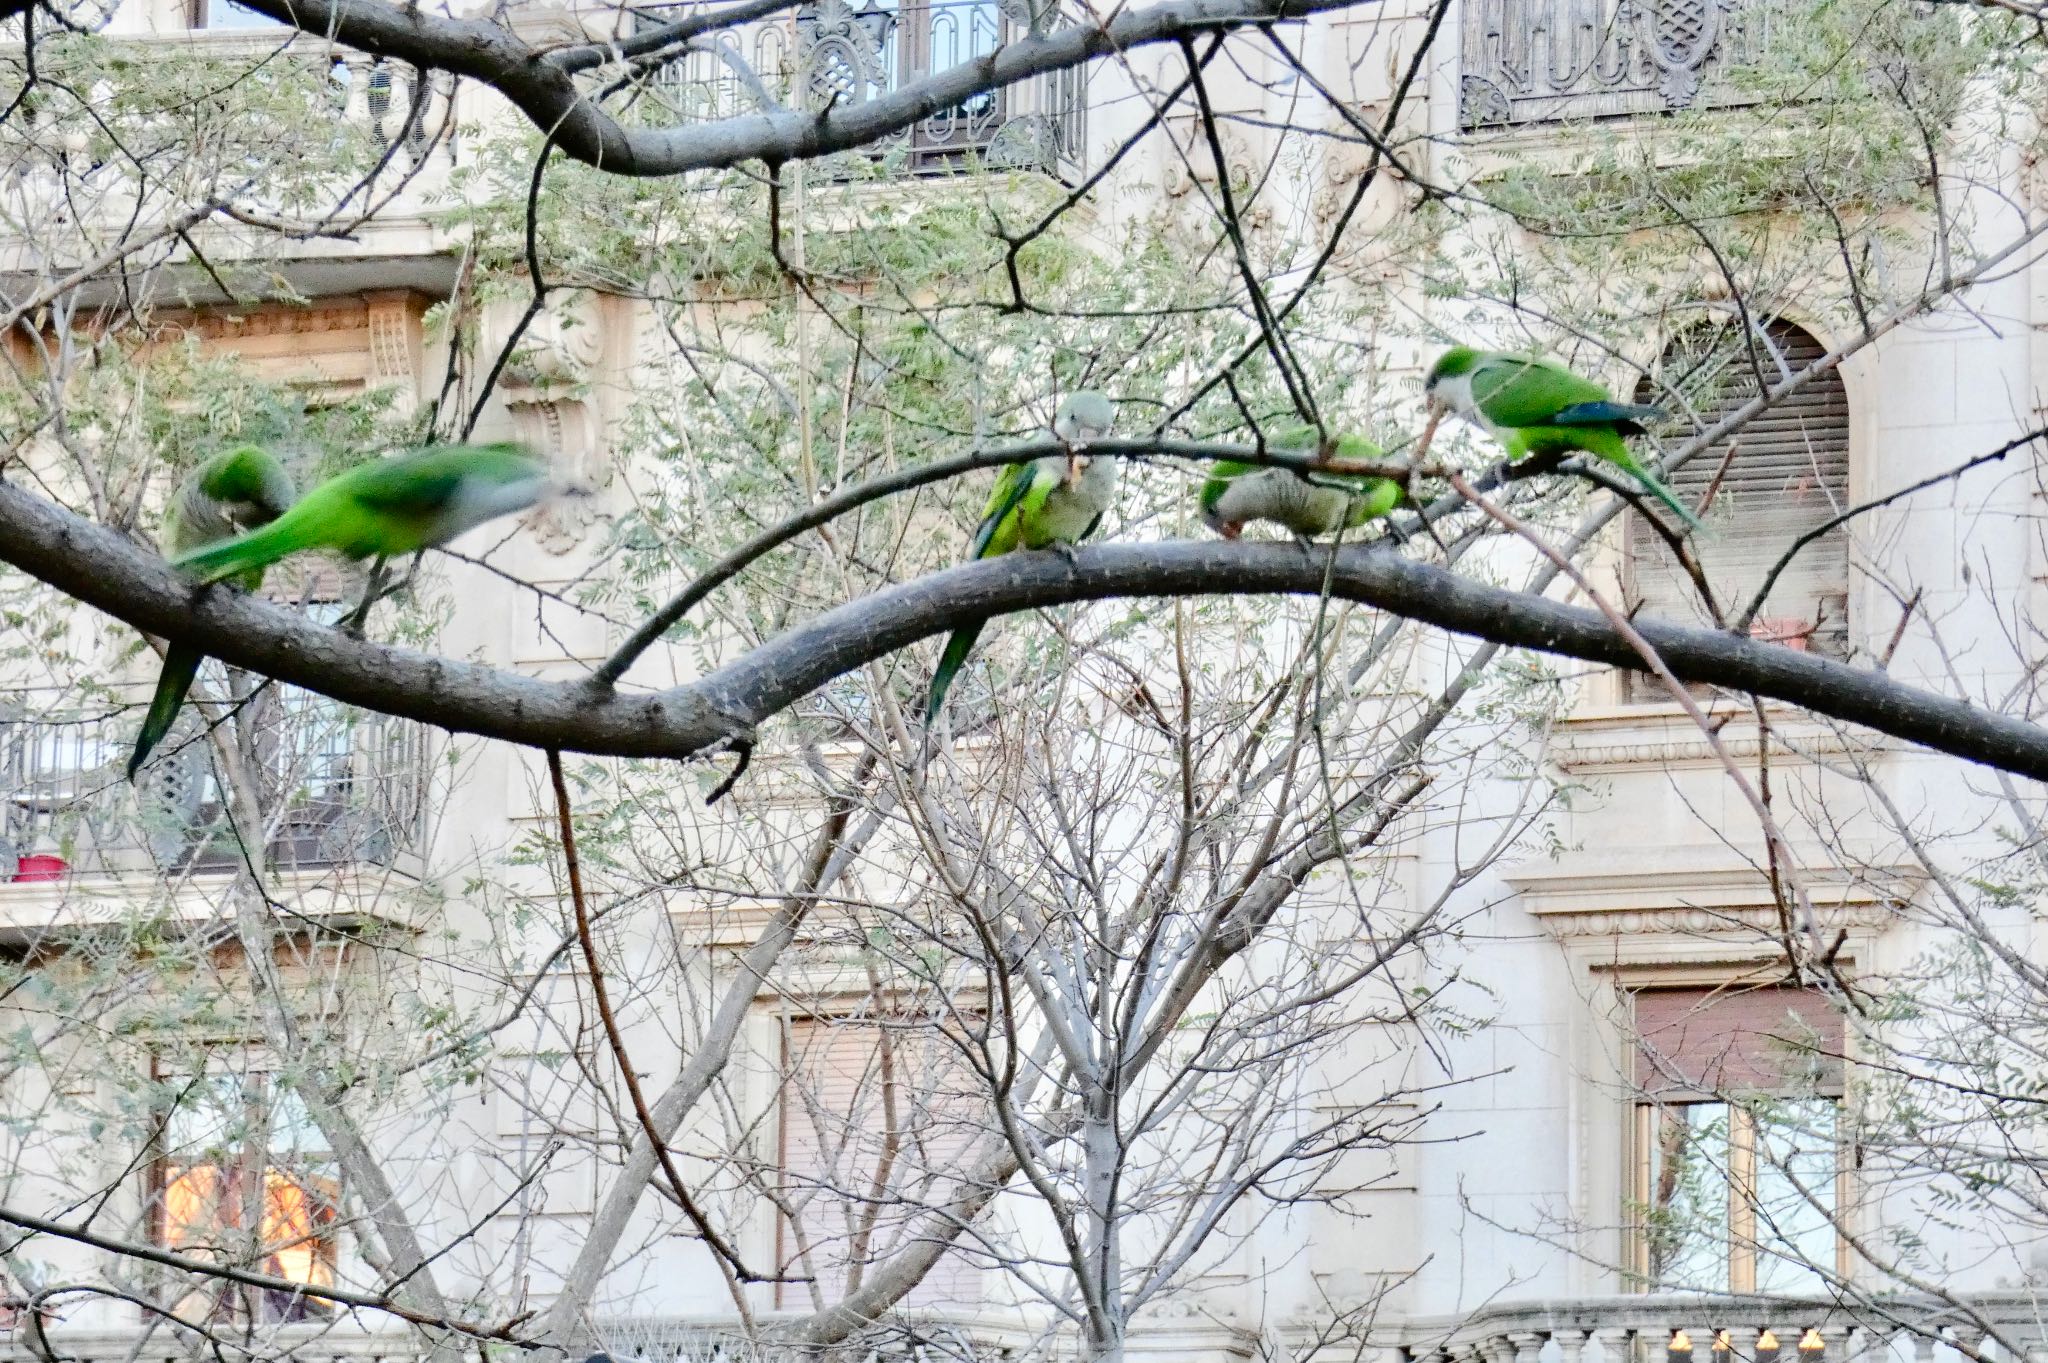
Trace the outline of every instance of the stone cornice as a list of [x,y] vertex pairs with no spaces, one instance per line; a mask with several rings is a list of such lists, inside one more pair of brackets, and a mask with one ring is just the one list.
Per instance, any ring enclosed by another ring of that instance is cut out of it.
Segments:
[[[1508,871],[1503,878],[1518,891],[1521,902],[1550,935],[1559,938],[1653,933],[1687,935],[1775,933],[1780,913],[1760,857],[1752,863],[1724,846],[1641,848],[1620,852],[1568,853],[1549,863],[1532,863]],[[1916,866],[1875,856],[1858,861],[1823,847],[1795,848],[1799,874],[1824,930],[1881,928],[1894,920],[1916,893],[1923,876]]]
[[[1654,767],[1669,769],[1719,767],[1719,759],[1708,739],[1675,705],[1637,705],[1582,711],[1559,726],[1550,755],[1551,763],[1574,776],[1619,773]],[[1769,744],[1769,756],[1791,762],[1892,747],[1883,736],[1814,721],[1800,713],[1774,706],[1765,712],[1774,739]],[[1721,746],[1738,764],[1754,765],[1764,754],[1766,744],[1748,707],[1732,710],[1725,703],[1709,708],[1710,716],[1729,716],[1717,735]]]

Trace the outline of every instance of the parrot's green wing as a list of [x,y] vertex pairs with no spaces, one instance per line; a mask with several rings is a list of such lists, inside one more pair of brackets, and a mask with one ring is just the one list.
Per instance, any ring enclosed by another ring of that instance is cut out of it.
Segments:
[[454,459],[388,459],[365,465],[348,476],[348,492],[358,504],[375,511],[405,515],[431,514],[446,506],[462,489],[467,471],[462,462]]
[[[1034,462],[1004,466],[990,495],[970,551],[970,561],[1008,554],[1018,543],[1024,518],[1030,514],[1033,498],[1041,505],[1052,484],[1041,485]],[[928,727],[936,716],[957,673],[966,660],[986,622],[977,622],[955,630],[949,637],[931,681],[925,718]]]
[[1531,357],[1493,355],[1482,358],[1470,373],[1473,401],[1492,425],[1510,429],[1551,424],[1559,412],[1586,404],[1610,402],[1610,395],[1602,387],[1554,363]]
[[[1357,496],[1369,496],[1377,484],[1389,481],[1375,475],[1329,471],[1313,471],[1302,475],[1312,485],[1345,491]],[[1330,457],[1334,459],[1364,462],[1382,460],[1385,454],[1383,447],[1361,436],[1347,435],[1338,439]]]
[[1409,500],[1407,492],[1399,483],[1389,479],[1372,479],[1356,489],[1346,517],[1346,526],[1356,528],[1375,520],[1389,516]]
[[[242,446],[215,455],[192,474],[171,498],[160,537],[166,553],[178,562],[209,545],[235,543],[235,528],[260,528],[287,514],[297,495],[293,481],[276,457],[257,446]],[[163,668],[125,771],[130,781],[171,728],[204,660],[204,653],[186,644],[172,641],[165,654]],[[234,575],[245,590],[260,588],[264,565],[257,561]]]
[[1050,486],[1039,487],[1035,463],[1006,466],[991,494],[970,550],[970,559],[993,557],[1009,552],[1017,546],[1023,519],[1029,513],[1034,491],[1041,504]]
[[507,482],[530,475],[536,464],[534,456],[516,442],[502,442],[488,445],[453,445],[431,448],[392,459],[374,460],[341,476],[350,497],[366,509],[403,516],[435,514],[447,506],[473,478]]

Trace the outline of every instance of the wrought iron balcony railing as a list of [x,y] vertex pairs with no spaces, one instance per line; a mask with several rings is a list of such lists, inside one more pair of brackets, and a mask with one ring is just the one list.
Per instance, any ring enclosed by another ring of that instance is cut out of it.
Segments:
[[1768,0],[1466,0],[1463,18],[1459,122],[1467,129],[1660,112],[1678,108],[1742,103],[1747,97],[1721,78],[1728,67],[1754,64],[1765,55],[1769,43]]
[[[857,10],[843,0],[819,0],[799,6],[792,18],[754,25],[720,51],[694,49],[665,66],[659,85],[675,116],[714,120],[759,111],[763,94],[777,102],[809,108],[844,107],[873,100],[933,74],[985,56],[1024,35],[1052,31],[1070,21],[1048,0],[868,0]],[[1078,174],[1085,147],[1085,86],[1081,70],[1043,75],[935,112],[875,150],[883,160],[899,154],[912,174],[956,169],[972,159],[988,167],[1037,169],[1070,181]],[[687,12],[691,6],[658,6],[637,11],[645,23],[661,23]]]
[[[63,874],[227,868],[245,859],[231,822],[213,751],[190,707],[132,788],[122,774],[140,712],[81,714],[46,708],[35,693],[0,694],[0,879],[53,879]],[[392,864],[400,855],[423,850],[429,772],[426,733],[420,726],[356,710],[307,692],[271,686],[244,707],[240,722],[253,727],[255,757],[250,774],[271,860],[281,868],[349,863]]]

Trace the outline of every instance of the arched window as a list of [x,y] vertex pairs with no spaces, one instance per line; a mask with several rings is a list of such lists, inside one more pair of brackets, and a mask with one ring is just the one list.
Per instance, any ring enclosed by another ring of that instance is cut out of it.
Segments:
[[[1848,504],[1849,413],[1846,391],[1838,373],[1830,370],[1770,409],[1733,436],[1696,456],[1668,479],[1675,494],[1689,506],[1704,504],[1708,533],[1690,542],[1724,617],[1732,622],[1750,604],[1773,566],[1798,538],[1839,514]],[[1822,357],[1826,350],[1809,332],[1777,320],[1758,329],[1753,362],[1739,327],[1717,325],[1694,328],[1675,337],[1660,361],[1656,382],[1644,380],[1637,400],[1661,405],[1682,423],[1666,440],[1709,428],[1758,394],[1757,366],[1773,386]],[[1751,635],[1830,656],[1843,656],[1848,643],[1849,536],[1839,527],[1804,547],[1779,576],[1751,625]],[[1627,530],[1628,601],[1643,616],[1704,625],[1712,619],[1695,585],[1661,538],[1632,513]]]

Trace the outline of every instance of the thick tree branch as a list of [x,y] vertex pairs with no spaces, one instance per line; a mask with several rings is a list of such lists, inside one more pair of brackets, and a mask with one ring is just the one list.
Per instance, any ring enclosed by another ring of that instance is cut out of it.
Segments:
[[[141,630],[194,643],[213,657],[350,703],[450,729],[532,746],[632,757],[690,757],[740,738],[831,679],[929,636],[981,619],[1069,602],[1129,597],[1241,594],[1333,595],[1462,634],[1610,666],[1639,668],[1641,658],[1596,612],[1484,584],[1403,557],[1386,541],[1337,550],[1334,565],[1291,545],[1218,542],[1110,543],[1065,554],[1029,552],[963,565],[877,592],[796,626],[696,682],[650,694],[605,694],[579,682],[555,682],[348,637],[277,606],[222,588],[195,590],[162,561],[125,538],[0,481],[0,558]],[[2048,729],[1809,654],[1719,632],[1644,621],[1638,629],[1679,678],[1776,699],[2013,774],[2048,782]]]
[[295,1297],[303,1297],[353,1308],[380,1311],[416,1324],[436,1326],[480,1339],[512,1340],[511,1326],[479,1324],[425,1315],[381,1295],[334,1287],[324,1287],[207,1261],[144,1243],[121,1239],[0,1205],[0,1221],[34,1235],[46,1235],[116,1254],[128,1259],[158,1264],[198,1276],[220,1280]]
[[752,159],[778,164],[863,147],[984,93],[1140,46],[1182,39],[1205,30],[1282,22],[1352,5],[1358,0],[1177,0],[1123,12],[1101,25],[1080,24],[1015,42],[872,100],[817,111],[785,110],[668,128],[629,127],[618,122],[579,87],[573,72],[589,63],[587,46],[551,54],[526,43],[508,28],[488,20],[447,18],[374,0],[249,0],[249,8],[353,48],[467,76],[495,87],[568,155],[612,173],[647,178],[732,166]]

